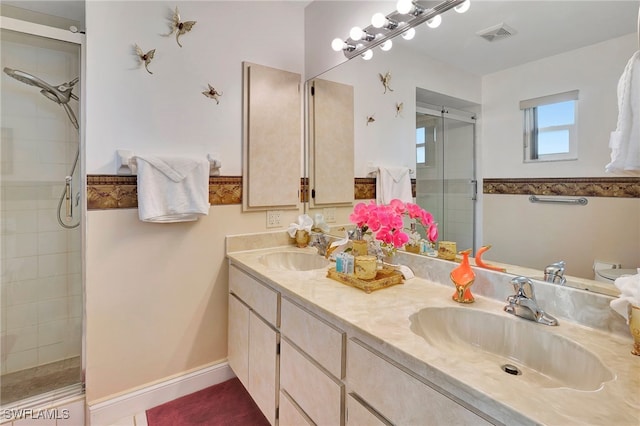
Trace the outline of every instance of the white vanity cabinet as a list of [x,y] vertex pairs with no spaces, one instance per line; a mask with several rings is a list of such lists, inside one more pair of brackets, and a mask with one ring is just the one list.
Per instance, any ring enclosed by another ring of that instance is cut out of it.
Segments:
[[290,300],[282,297],[281,314],[281,329],[280,382],[281,392],[291,399],[285,404],[281,404],[281,417],[283,426],[285,418],[304,418],[308,424],[327,425],[344,425],[344,386],[343,382],[345,367],[345,345],[346,333]]
[[492,424],[484,419],[428,385],[408,370],[398,366],[366,344],[357,339],[350,338],[347,344],[347,371],[349,390],[347,425],[378,424],[412,425],[417,424],[452,425],[468,425],[479,426]]
[[272,425],[276,424],[278,400],[278,349],[280,337],[277,330],[280,294],[272,289],[262,284],[254,278],[230,265],[229,276],[228,356],[230,366],[248,391],[265,416]]

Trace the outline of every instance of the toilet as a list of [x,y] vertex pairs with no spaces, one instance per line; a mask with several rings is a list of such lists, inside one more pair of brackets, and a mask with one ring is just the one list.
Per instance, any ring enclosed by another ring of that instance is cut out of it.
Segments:
[[626,269],[619,267],[622,265],[618,264],[607,263],[596,261],[593,267],[594,271],[595,281],[611,283],[613,285],[616,279],[623,275],[634,275],[638,274],[638,269]]

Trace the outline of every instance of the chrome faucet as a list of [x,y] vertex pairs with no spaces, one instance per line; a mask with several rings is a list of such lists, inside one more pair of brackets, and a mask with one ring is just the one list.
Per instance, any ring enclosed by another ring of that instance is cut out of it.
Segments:
[[525,277],[520,276],[512,279],[511,282],[516,293],[507,297],[508,305],[504,306],[504,311],[520,317],[546,325],[553,326],[558,325],[558,321],[552,316],[543,311],[537,304],[534,293],[532,281]]
[[310,231],[310,239],[309,246],[317,248],[318,254],[322,256],[326,256],[328,247],[329,247],[332,238],[328,235],[320,232]]
[[560,262],[553,263],[547,266],[544,271],[544,281],[556,284],[562,285],[566,284],[566,279],[564,276],[566,262],[562,261],[558,261]]

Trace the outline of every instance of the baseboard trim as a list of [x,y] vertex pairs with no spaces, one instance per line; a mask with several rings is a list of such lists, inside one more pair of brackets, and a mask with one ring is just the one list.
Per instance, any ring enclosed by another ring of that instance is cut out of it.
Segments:
[[87,407],[87,423],[91,426],[108,426],[123,418],[137,414],[164,403],[236,377],[226,361],[216,365],[210,366],[146,387],[119,396]]

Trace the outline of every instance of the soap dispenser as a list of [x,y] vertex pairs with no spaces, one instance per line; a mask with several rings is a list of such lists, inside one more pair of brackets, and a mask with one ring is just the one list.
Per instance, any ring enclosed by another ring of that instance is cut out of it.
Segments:
[[470,287],[473,283],[475,278],[475,274],[472,269],[469,262],[469,256],[471,252],[471,249],[459,252],[462,257],[462,261],[460,265],[453,270],[450,274],[450,278],[456,288],[456,292],[453,294],[452,299],[457,302],[462,303],[474,303],[474,298],[470,291]]

